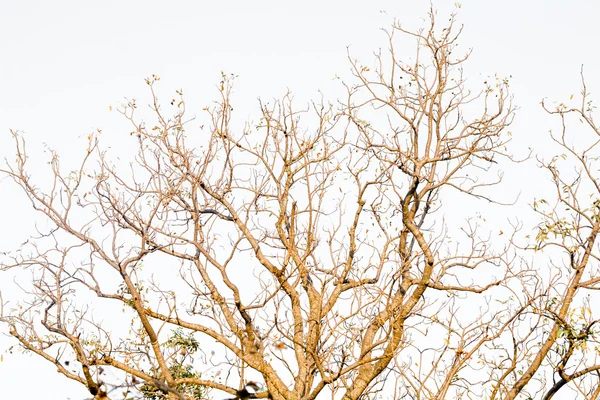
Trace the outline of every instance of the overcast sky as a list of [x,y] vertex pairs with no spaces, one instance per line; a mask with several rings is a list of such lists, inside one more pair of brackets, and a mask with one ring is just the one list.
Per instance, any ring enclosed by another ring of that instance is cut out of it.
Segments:
[[[128,133],[119,113],[108,111],[126,98],[137,98],[143,105],[149,98],[144,78],[155,73],[162,78],[160,88],[166,93],[182,88],[188,99],[192,116],[216,98],[220,71],[239,74],[234,100],[242,111],[236,117],[243,119],[257,117],[256,99],[279,97],[289,88],[301,102],[320,97],[319,90],[332,101],[339,88],[339,82],[332,79],[335,75],[348,76],[347,48],[366,64],[372,61],[372,52],[388,44],[380,28],[388,26],[394,18],[413,28],[422,26],[429,5],[428,1],[403,0],[337,1],[131,1],[39,1],[0,1],[0,158],[11,157],[9,128],[22,131],[33,148],[46,143],[68,158],[70,151],[83,148],[86,135],[98,128],[104,131],[109,143]],[[464,0],[459,10],[458,21],[466,26],[460,44],[464,50],[474,48],[466,70],[467,78],[475,81],[491,75],[512,76],[511,85],[519,110],[512,131],[525,144],[538,144],[555,122],[544,114],[539,105],[541,99],[564,101],[580,91],[579,71],[583,63],[592,95],[600,90],[600,58],[597,48],[600,37],[597,19],[600,14],[600,1],[510,0],[496,1]],[[0,341],[2,397],[25,399],[83,399],[86,392],[57,375],[52,367],[27,356],[9,356],[5,349],[14,342],[2,337]],[[6,180],[0,182],[0,251],[15,249],[31,232],[33,218],[14,186]],[[443,18],[454,8],[454,1],[438,1],[434,4]]]

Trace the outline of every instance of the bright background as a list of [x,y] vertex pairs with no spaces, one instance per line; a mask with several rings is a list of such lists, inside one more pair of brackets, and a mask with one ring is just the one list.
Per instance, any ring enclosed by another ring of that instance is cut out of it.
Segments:
[[[144,78],[154,74],[160,76],[165,103],[175,89],[184,89],[191,117],[215,99],[221,71],[239,74],[234,99],[240,124],[257,116],[257,98],[270,99],[291,90],[300,103],[320,98],[319,90],[333,102],[341,86],[334,76],[349,77],[347,49],[366,64],[373,62],[372,52],[387,46],[386,37],[378,28],[388,27],[395,17],[412,29],[423,25],[430,2],[410,0],[330,1],[140,1],[37,1],[0,1],[0,158],[12,159],[13,151],[9,128],[23,131],[34,154],[43,155],[44,143],[60,152],[67,163],[72,154],[81,154],[89,133],[102,128],[104,147],[111,143],[115,152],[119,152],[120,137],[128,136],[128,125],[118,113],[108,110],[133,97],[143,106],[150,100]],[[600,3],[596,1],[520,0],[464,0],[458,10],[458,21],[466,26],[460,43],[463,50],[474,49],[465,71],[468,79],[478,85],[491,75],[511,76],[511,87],[519,110],[513,127],[517,152],[530,147],[543,154],[548,132],[557,122],[544,114],[539,104],[543,98],[563,103],[580,91],[580,66],[584,64],[589,91],[600,90],[600,57],[598,53]],[[0,337],[0,384],[3,398],[36,399],[86,399],[85,390],[56,374],[53,366],[17,352],[12,355],[6,351],[14,342],[5,335]],[[0,251],[14,250],[33,232],[35,219],[24,199],[8,179],[0,180]],[[521,204],[530,203],[539,193],[536,163],[532,161],[507,172],[507,178],[519,188]],[[446,19],[455,2],[438,0],[438,19]],[[0,276],[0,285],[5,301],[10,298],[12,282]],[[32,157],[32,163],[43,175],[47,160]],[[0,326],[0,333],[6,334],[5,327]]]

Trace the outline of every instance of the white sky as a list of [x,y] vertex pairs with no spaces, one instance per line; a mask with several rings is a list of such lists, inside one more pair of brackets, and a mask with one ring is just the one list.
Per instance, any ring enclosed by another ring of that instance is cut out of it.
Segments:
[[[129,1],[0,1],[0,158],[13,157],[9,129],[22,130],[34,148],[45,141],[68,159],[70,151],[83,149],[85,136],[97,128],[103,129],[109,142],[129,133],[121,116],[108,108],[122,102],[124,97],[137,98],[142,105],[150,99],[143,78],[157,73],[162,79],[160,88],[167,94],[181,87],[186,94],[190,115],[199,114],[201,108],[216,99],[220,70],[240,74],[234,99],[242,111],[236,115],[240,120],[256,117],[256,99],[280,96],[289,88],[301,102],[317,97],[320,88],[331,101],[340,84],[332,79],[336,74],[347,77],[349,67],[346,57],[346,46],[367,65],[372,59],[372,51],[388,45],[379,28],[388,26],[394,17],[410,27],[420,26],[429,6],[429,1],[402,0],[340,1]],[[537,146],[556,121],[544,115],[539,105],[541,98],[566,102],[571,93],[579,94],[579,68],[584,63],[590,92],[600,91],[600,58],[598,54],[600,2],[579,0],[506,0],[500,1],[464,0],[457,20],[465,25],[460,47],[475,49],[465,71],[469,80],[484,80],[488,75],[512,76],[511,85],[519,109],[512,131],[523,146]],[[0,379],[3,397],[25,399],[82,399],[86,392],[57,375],[52,367],[27,356],[9,356],[5,351],[12,341],[0,336]],[[13,185],[0,180],[0,251],[16,249],[32,230],[32,215]],[[535,170],[520,169],[520,180],[514,184],[524,188],[524,196],[529,202],[536,189],[526,178]],[[453,8],[454,1],[437,0],[441,19]]]

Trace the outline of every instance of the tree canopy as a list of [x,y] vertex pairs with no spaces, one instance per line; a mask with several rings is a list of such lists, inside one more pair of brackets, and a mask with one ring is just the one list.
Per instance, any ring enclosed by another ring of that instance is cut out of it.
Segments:
[[[555,190],[553,197],[533,200],[531,212],[539,214],[539,227],[525,235],[516,219],[511,232],[490,233],[463,201],[495,202],[510,216],[515,204],[503,204],[503,169],[520,161],[510,153],[511,126],[515,113],[509,79],[494,76],[479,86],[470,84],[462,72],[470,54],[456,50],[461,30],[453,16],[441,22],[432,10],[425,28],[410,32],[397,23],[385,31],[389,43],[371,66],[348,56],[353,79],[340,81],[346,97],[297,105],[291,93],[272,101],[260,101],[258,120],[240,124],[234,110],[234,75],[222,73],[217,102],[201,111],[208,122],[201,126],[188,115],[182,90],[163,102],[155,92],[160,77],[148,77],[152,118],[141,118],[135,100],[118,110],[133,126],[121,145],[130,151],[128,160],[113,159],[97,134],[90,134],[78,168],[65,171],[57,151],[49,159],[51,182],[39,182],[29,168],[25,137],[13,131],[16,157],[1,169],[24,193],[51,228],[40,228],[22,248],[2,255],[2,268],[31,278],[21,282],[23,299],[4,299],[1,321],[23,348],[54,364],[61,375],[84,385],[94,399],[195,399],[237,397],[281,399],[452,399],[469,398],[504,399],[551,398],[566,387],[588,400],[600,397],[597,312],[592,303],[600,282],[597,237],[600,226],[600,183],[597,177],[599,130],[584,80],[578,106],[541,104],[551,118],[559,119],[563,130],[548,135],[559,150],[551,160],[539,160]],[[397,40],[413,41],[414,54],[399,54]],[[446,216],[465,220],[460,226],[450,226]],[[257,391],[243,395],[248,385]]]

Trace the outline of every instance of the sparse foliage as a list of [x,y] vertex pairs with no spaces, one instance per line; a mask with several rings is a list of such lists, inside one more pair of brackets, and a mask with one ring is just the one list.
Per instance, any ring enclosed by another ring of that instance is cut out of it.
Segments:
[[[591,296],[599,283],[597,234],[600,229],[600,184],[597,178],[599,132],[585,85],[580,109],[562,105],[546,111],[562,119],[562,132],[551,136],[565,154],[543,163],[556,186],[555,199],[537,199],[532,206],[543,221],[528,242],[516,222],[513,231],[492,236],[478,216],[456,203],[469,199],[501,203],[492,187],[502,184],[502,169],[514,161],[507,149],[514,111],[507,78],[492,77],[479,90],[466,84],[462,67],[469,55],[456,46],[461,29],[452,17],[440,25],[433,10],[427,28],[413,33],[396,24],[387,33],[389,48],[377,54],[374,65],[364,65],[349,54],[352,78],[343,82],[347,97],[334,105],[322,100],[299,109],[289,94],[271,102],[260,102],[260,118],[241,127],[234,123],[232,92],[235,77],[224,73],[218,87],[220,98],[201,115],[209,121],[198,131],[196,121],[187,117],[183,92],[164,106],[154,91],[159,77],[148,78],[154,117],[141,119],[135,100],[119,109],[133,127],[124,145],[131,148],[130,166],[111,159],[96,134],[90,136],[80,167],[65,173],[57,153],[51,153],[51,185],[34,183],[23,136],[13,132],[17,157],[4,168],[50,225],[2,261],[4,270],[21,273],[24,300],[6,299],[0,319],[24,348],[55,364],[59,373],[84,385],[94,398],[197,399],[231,397],[251,379],[262,382],[256,398],[289,399],[343,398],[486,399],[550,398],[566,385],[590,400],[600,396],[596,311]],[[568,118],[574,114],[592,134],[574,144],[569,137]],[[414,41],[416,51],[409,59],[395,50],[398,39]],[[445,215],[464,215],[462,226],[448,226]],[[577,168],[561,169],[567,161]]]

